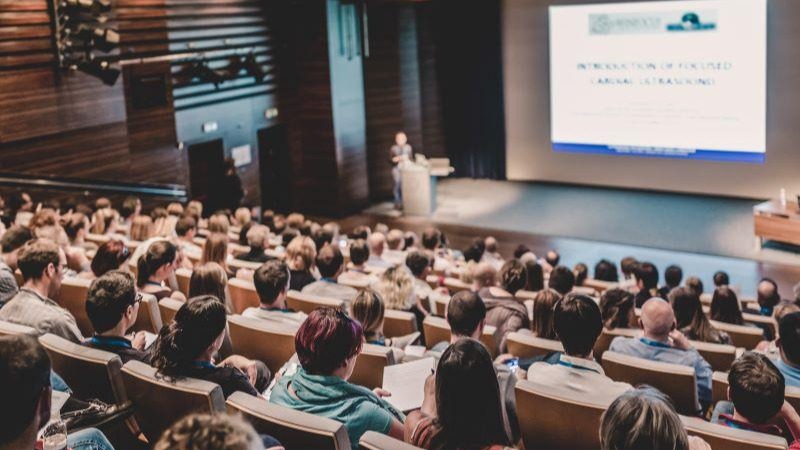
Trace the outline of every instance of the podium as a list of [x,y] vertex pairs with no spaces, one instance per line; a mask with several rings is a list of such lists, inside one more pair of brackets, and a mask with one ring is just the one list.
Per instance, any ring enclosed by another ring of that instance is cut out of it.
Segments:
[[430,216],[435,212],[437,203],[437,182],[438,178],[447,176],[453,171],[448,158],[438,158],[426,159],[422,158],[417,162],[405,161],[400,165],[401,175],[403,206],[404,215]]

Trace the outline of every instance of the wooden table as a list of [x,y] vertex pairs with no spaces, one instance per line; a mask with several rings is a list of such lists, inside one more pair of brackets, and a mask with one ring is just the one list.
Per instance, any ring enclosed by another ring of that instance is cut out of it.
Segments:
[[759,204],[753,207],[754,223],[755,234],[760,244],[767,240],[773,240],[779,242],[800,245],[800,209],[797,202],[789,201],[784,207],[777,199]]

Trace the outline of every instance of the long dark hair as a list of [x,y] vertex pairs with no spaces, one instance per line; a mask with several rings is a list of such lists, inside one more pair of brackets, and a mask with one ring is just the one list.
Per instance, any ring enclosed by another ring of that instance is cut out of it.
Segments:
[[536,292],[544,289],[543,269],[542,268],[535,259],[530,259],[525,261],[524,265],[525,265],[527,276],[527,283],[525,289],[529,291]]
[[600,302],[600,306],[603,324],[606,329],[612,330],[618,328],[636,328],[636,321],[634,305],[634,295],[622,289],[614,288],[605,291],[601,297]]
[[480,449],[492,445],[511,445],[504,427],[502,406],[497,378],[491,357],[485,347],[474,339],[464,338],[447,348],[438,363],[436,375],[436,394],[437,416],[435,420],[436,432],[431,441],[430,450]]
[[152,365],[157,368],[160,374],[170,376],[180,375],[181,369],[188,367],[217,339],[224,330],[226,325],[226,314],[224,305],[214,296],[207,295],[192,298],[180,307],[171,323],[162,328],[154,345]]
[[679,287],[672,290],[668,297],[675,314],[678,329],[682,329],[688,327],[691,331],[692,339],[696,339],[703,342],[716,342],[718,331],[713,327],[703,311],[701,302],[698,295],[692,289],[685,287]]
[[726,286],[723,286],[716,289],[713,294],[710,312],[712,320],[727,323],[739,325],[744,325],[744,321],[737,296],[734,291]]
[[139,259],[137,263],[137,286],[141,287],[145,285],[153,274],[161,267],[165,265],[170,264],[174,261],[177,255],[177,247],[168,241],[156,241],[149,245],[147,250]]

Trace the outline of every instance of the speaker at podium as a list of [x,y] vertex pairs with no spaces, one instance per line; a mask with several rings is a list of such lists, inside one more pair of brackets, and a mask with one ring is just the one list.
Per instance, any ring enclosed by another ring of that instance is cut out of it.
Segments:
[[414,161],[406,160],[400,163],[402,196],[403,200],[403,211],[406,215],[429,216],[435,212],[437,203],[437,180],[447,176],[455,170],[450,165],[450,158],[426,158],[422,155],[417,154]]

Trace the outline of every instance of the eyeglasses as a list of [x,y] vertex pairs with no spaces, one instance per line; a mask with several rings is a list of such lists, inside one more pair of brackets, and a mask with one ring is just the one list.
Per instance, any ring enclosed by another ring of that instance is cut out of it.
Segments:
[[134,301],[132,305],[133,306],[139,303],[143,300],[143,296],[142,294],[137,292],[135,296]]

